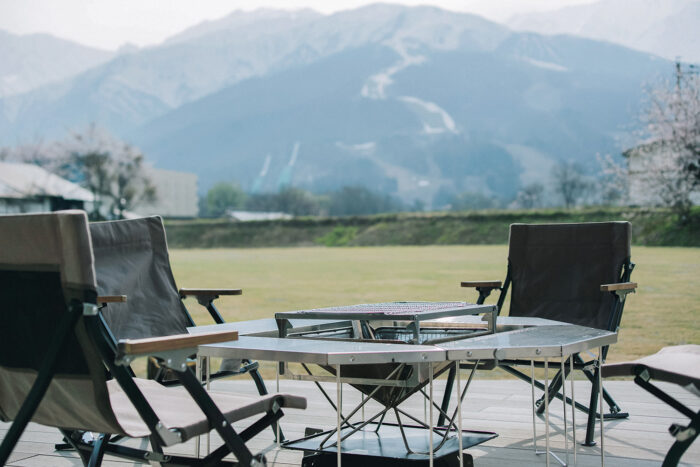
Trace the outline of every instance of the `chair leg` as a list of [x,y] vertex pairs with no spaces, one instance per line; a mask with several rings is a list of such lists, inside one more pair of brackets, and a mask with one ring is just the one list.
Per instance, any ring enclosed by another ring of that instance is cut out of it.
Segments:
[[456,368],[459,362],[456,362],[455,365],[450,368],[447,379],[443,395],[443,400],[442,400],[440,413],[438,419],[437,426],[443,426],[446,418],[445,415],[448,411],[449,407],[450,399],[456,374]]
[[77,306],[69,306],[68,310],[59,323],[53,339],[47,350],[46,355],[42,363],[35,381],[26,399],[17,414],[0,447],[0,465],[5,465],[11,453],[27,425],[30,421],[44,396],[53,378],[57,361],[68,335],[73,332],[74,327],[81,315],[82,308]]
[[209,395],[195,376],[188,368],[183,371],[175,371],[182,384],[189,393],[218,433],[222,438],[225,444],[235,456],[242,465],[249,465],[256,460],[253,455],[239,435],[235,431],[232,426],[224,417]]
[[597,418],[601,415],[597,413],[597,406],[599,394],[598,383],[598,376],[599,368],[596,368],[591,383],[591,391],[587,424],[585,440],[583,444],[585,446],[595,446],[596,444],[594,439],[595,425],[596,418]]
[[[551,404],[552,400],[556,397],[561,398],[559,394],[562,384],[562,374],[560,369],[555,375],[552,380],[549,387],[548,391],[549,397],[548,404]],[[544,395],[536,402],[537,408],[537,414],[541,415],[544,411],[545,407],[544,400]],[[567,377],[564,375],[564,379]]]
[[93,443],[93,449],[88,463],[88,467],[100,467],[105,453],[106,446],[108,445],[110,438],[110,434],[101,434]]
[[[267,395],[268,393],[264,381],[257,368],[248,371],[250,375],[253,380],[260,395]],[[273,431],[275,443],[277,439],[278,428],[277,430],[278,421],[274,421],[270,426]],[[284,442],[285,438],[280,426],[279,431],[280,442]]]
[[688,426],[683,427],[673,424],[669,430],[677,439],[668,452],[661,467],[673,467],[677,466],[682,456],[694,441],[700,432],[700,411],[693,418]]

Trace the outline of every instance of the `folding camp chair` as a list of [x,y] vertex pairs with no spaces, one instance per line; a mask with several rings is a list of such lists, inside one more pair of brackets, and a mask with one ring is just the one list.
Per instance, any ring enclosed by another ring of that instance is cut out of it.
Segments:
[[603,365],[602,377],[627,376],[635,376],[634,382],[690,419],[690,423],[686,427],[675,423],[670,426],[669,431],[676,440],[665,457],[662,467],[670,467],[678,465],[682,456],[697,437],[700,432],[700,411],[695,412],[650,382],[651,379],[674,383],[684,387],[696,395],[700,396],[700,345],[683,345],[663,348],[655,354],[630,362]]
[[[194,336],[185,335],[115,342],[98,308],[92,249],[86,214],[80,210],[56,213],[10,216],[0,216],[0,344],[0,419],[13,422],[0,447],[0,465],[4,465],[29,421],[59,428],[64,434],[71,431],[86,431],[104,433],[93,443],[68,437],[86,465],[100,465],[105,452],[137,461],[176,465],[265,465],[262,454],[254,455],[244,443],[282,416],[281,407],[305,408],[305,398],[281,394],[253,397],[205,391],[185,361],[199,344],[231,340],[238,335],[233,331]],[[153,381],[134,378],[127,368],[133,357],[154,355],[178,377],[184,387],[165,387]],[[225,444],[202,459],[164,454],[162,447],[184,442],[214,429],[220,434]],[[137,449],[109,442],[112,435],[135,438],[149,437],[151,450]],[[260,415],[238,434],[231,423]],[[221,461],[229,452],[236,456],[237,464]],[[107,379],[107,369],[114,379]]]
[[[479,295],[477,303],[483,303],[493,290],[500,290],[497,305],[500,314],[509,288],[511,292],[509,316],[543,318],[617,332],[619,327],[626,295],[635,290],[636,284],[629,282],[634,265],[630,259],[631,225],[627,222],[606,222],[602,223],[557,224],[512,224],[510,229],[508,265],[505,282],[493,281],[461,282],[462,287],[476,288]],[[574,357],[574,368],[582,371],[592,384],[592,389],[589,407],[576,403],[576,407],[589,414],[585,445],[594,445],[594,425],[597,414],[598,370],[594,359],[586,361],[577,353]],[[513,367],[521,364],[530,366],[528,361],[500,361],[499,366],[508,372],[531,383],[531,377]],[[611,409],[605,418],[627,418],[628,414],[622,412],[608,392],[604,390],[604,398]],[[559,392],[564,376],[559,371],[552,380],[549,390],[550,402],[553,397],[563,398]],[[447,408],[455,369],[449,372],[443,410]],[[539,414],[544,410],[543,398],[538,401]],[[544,390],[544,385],[538,381],[533,382],[539,388]],[[603,360],[609,351],[607,345],[603,350]]]
[[[161,217],[154,216],[138,219],[91,223],[90,228],[94,253],[98,292],[100,296],[118,297],[124,295],[128,298],[124,301],[114,301],[106,306],[103,311],[104,318],[117,339],[143,338],[187,333],[187,328],[196,325],[182,301],[185,297],[194,296],[208,311],[215,323],[221,324],[225,322],[213,302],[221,295],[241,295],[241,289],[177,289],[170,265],[165,231]],[[223,361],[221,370],[210,378],[249,372],[260,394],[268,394],[264,382],[258,371],[258,362],[243,361]],[[172,375],[150,361],[148,369],[149,377],[167,385],[173,382]]]

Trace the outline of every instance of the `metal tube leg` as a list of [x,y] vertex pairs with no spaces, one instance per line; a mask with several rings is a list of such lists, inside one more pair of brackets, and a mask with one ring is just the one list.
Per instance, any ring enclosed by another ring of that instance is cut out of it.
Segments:
[[531,385],[531,394],[532,398],[531,402],[532,410],[532,416],[533,438],[533,443],[535,454],[537,454],[537,443],[536,438],[537,440],[536,429],[536,421],[535,416],[536,412],[534,390],[534,382],[535,378],[534,371],[534,360],[531,360],[531,377],[530,381]]
[[[203,371],[202,364],[202,357],[198,356],[196,360],[196,374],[200,382],[203,380],[203,376],[202,371]],[[195,457],[199,459],[200,457],[200,443],[201,437],[197,435],[196,440],[195,453]]]
[[433,428],[433,364],[431,361],[429,364],[429,382],[430,388],[429,396],[430,394],[429,423],[429,467],[433,467],[434,463]]
[[341,465],[341,440],[342,436],[341,429],[341,418],[342,398],[340,372],[341,370],[340,365],[336,365],[336,374],[337,396],[337,458],[337,466],[340,467]]
[[575,381],[574,374],[574,366],[573,355],[569,356],[570,372],[571,396],[572,427],[573,443],[573,452],[574,466],[577,462],[577,452],[576,429],[576,409],[575,394],[574,385]]
[[[211,371],[211,358],[205,356],[206,388],[207,392],[210,392],[211,388],[211,377],[210,379]],[[206,438],[207,444],[207,455],[211,454],[211,432],[209,431]]]
[[599,391],[600,411],[600,437],[601,447],[600,445],[601,453],[601,466],[604,466],[605,461],[604,448],[604,413],[603,408],[604,400],[602,378],[603,351],[603,347],[599,347],[598,364],[598,387]]
[[561,387],[563,399],[562,401],[563,405],[563,415],[564,431],[563,429],[565,444],[565,451],[566,465],[569,465],[568,437],[567,420],[567,409],[566,398],[565,363],[566,359],[562,357],[560,363],[562,379],[561,383]]
[[549,433],[549,408],[548,371],[548,358],[544,358],[544,364],[545,404],[545,434],[546,448],[545,452],[546,460],[546,466],[549,467],[550,463],[549,454],[550,454]]
[[[278,365],[276,365],[276,392],[279,393],[280,391],[280,365],[284,364],[282,363],[278,363]],[[276,426],[276,433],[275,433],[278,450],[281,446],[280,425],[279,420],[278,419]]]
[[459,457],[459,467],[464,467],[463,462],[463,451],[462,428],[463,430],[462,421],[461,392],[460,388],[461,384],[459,362],[458,360],[456,363],[456,379],[457,389],[456,393],[457,397],[458,435]]

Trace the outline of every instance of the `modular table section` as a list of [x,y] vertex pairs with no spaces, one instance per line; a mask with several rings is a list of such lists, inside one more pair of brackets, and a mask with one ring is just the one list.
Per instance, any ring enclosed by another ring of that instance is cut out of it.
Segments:
[[447,351],[447,360],[489,360],[526,359],[552,357],[565,357],[583,351],[615,343],[617,339],[617,333],[575,325],[554,325],[527,328],[438,344],[435,346]]
[[447,359],[445,350],[432,346],[384,343],[313,339],[309,338],[281,338],[240,336],[240,340],[216,344],[199,346],[199,357],[241,358],[281,362],[292,362],[322,365],[345,365],[399,363],[418,363],[443,362]]

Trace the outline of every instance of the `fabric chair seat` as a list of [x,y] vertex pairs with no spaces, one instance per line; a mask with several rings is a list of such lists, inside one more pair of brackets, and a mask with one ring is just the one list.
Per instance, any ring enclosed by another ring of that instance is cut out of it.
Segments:
[[630,362],[624,362],[604,365],[601,375],[605,377],[622,376],[633,376],[637,368],[641,365],[648,371],[651,378],[658,380],[677,384],[684,387],[695,394],[700,395],[700,345],[689,344],[662,348],[659,352]]
[[[180,429],[184,440],[209,432],[212,428],[205,415],[187,391],[181,387],[166,387],[152,380],[138,378],[134,380],[158,416],[168,428]],[[211,397],[228,421],[232,423],[252,416],[270,411],[275,400],[280,407],[306,409],[306,400],[302,397],[285,394],[274,394],[262,396],[253,396],[211,391]],[[142,437],[150,435],[150,431],[139,415],[136,409],[116,380],[109,380],[107,384],[111,405],[119,423],[129,437]]]

